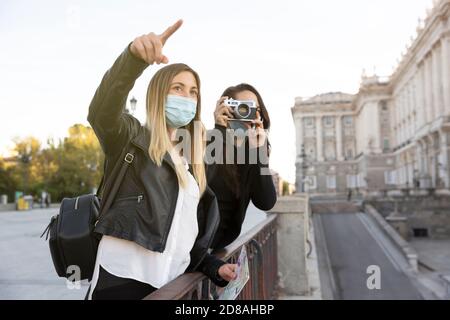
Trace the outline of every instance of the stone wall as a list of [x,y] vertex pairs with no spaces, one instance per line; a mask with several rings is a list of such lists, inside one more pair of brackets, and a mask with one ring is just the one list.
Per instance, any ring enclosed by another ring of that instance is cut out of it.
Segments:
[[277,233],[278,245],[278,268],[280,280],[279,287],[280,285],[281,295],[294,296],[307,296],[310,292],[306,260],[307,245],[309,218],[309,201],[307,196],[290,196],[279,198],[275,206],[270,212],[278,214],[278,229]]
[[391,197],[387,196],[364,201],[372,205],[385,217],[397,211],[399,215],[407,218],[407,224],[410,238],[415,236],[414,230],[422,229],[427,232],[429,237],[436,239],[450,237],[450,196],[444,195],[428,194],[430,195],[420,195],[416,196],[412,195]]

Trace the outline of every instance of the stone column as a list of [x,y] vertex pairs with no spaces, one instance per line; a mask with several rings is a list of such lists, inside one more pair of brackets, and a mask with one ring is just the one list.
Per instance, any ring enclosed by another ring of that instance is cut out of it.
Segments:
[[425,121],[425,117],[423,97],[423,91],[422,74],[422,70],[423,66],[419,66],[419,68],[415,78],[416,88],[416,106],[417,128],[421,128],[426,122]]
[[305,191],[302,188],[302,182],[304,178],[305,172],[303,172],[301,160],[300,156],[301,154],[303,141],[304,141],[303,133],[304,133],[303,127],[304,123],[303,124],[304,118],[297,115],[295,115],[294,118],[295,127],[296,131],[296,191],[297,193]]
[[420,71],[420,82],[421,90],[420,88],[421,102],[421,106],[423,118],[423,125],[425,125],[429,120],[427,97],[426,87],[427,89],[426,80],[426,65],[424,62],[421,64]]
[[442,49],[441,51],[442,73],[442,77],[444,106],[445,114],[448,115],[450,114],[450,38],[443,38],[441,41],[441,45]]
[[423,156],[423,166],[424,170],[423,172],[425,175],[429,175],[429,153],[428,140],[426,136],[423,140],[423,146],[422,150]]
[[431,55],[430,55],[425,58],[424,64],[425,70],[424,82],[425,80],[425,98],[426,102],[425,109],[427,112],[427,122],[431,122],[434,118],[434,114],[433,109],[434,108],[433,104],[432,89],[431,85],[432,81],[431,74],[431,70],[430,65]]
[[306,191],[304,190],[303,189],[304,184],[303,186],[304,173],[303,171],[301,162],[296,162],[296,179],[295,183],[296,193],[302,193]]
[[317,161],[321,162],[324,161],[323,154],[323,139],[322,120],[322,116],[320,115],[316,117],[316,137],[317,147],[316,145],[317,151]]
[[301,153],[302,146],[304,142],[304,133],[303,124],[304,118],[299,116],[297,116],[295,117],[296,137],[296,148],[297,158]]
[[[419,179],[423,171],[423,164],[422,153],[422,149],[421,145],[419,141],[417,141],[415,142],[416,162],[416,168],[417,172],[414,177],[415,179]],[[414,188],[416,188],[416,184],[415,183]]]
[[338,115],[335,120],[336,124],[336,156],[338,161],[342,161],[344,157],[343,156],[342,136],[343,135],[342,130],[342,116]]
[[438,170],[437,161],[437,155],[436,155],[434,146],[435,144],[435,139],[432,133],[428,136],[429,138],[429,144],[427,149],[430,160],[430,169],[431,183],[431,187],[435,188],[437,184],[437,168]]
[[432,78],[433,76],[432,85],[433,97],[435,114],[434,118],[437,118],[443,115],[442,101],[441,96],[440,90],[441,80],[439,77],[440,70],[439,70],[441,62],[441,57],[437,48],[432,49]]
[[448,133],[444,131],[440,131],[439,133],[440,139],[440,151],[442,155],[441,160],[442,158],[441,168],[439,168],[439,171],[442,171],[444,176],[443,176],[445,187],[446,189],[450,188],[450,178],[449,147],[449,140]]
[[417,141],[416,144],[416,154],[418,166],[418,171],[419,175],[423,173],[424,171],[423,153],[423,149],[422,145],[420,141]]
[[420,145],[419,152],[420,150],[421,167],[421,171],[419,177],[420,182],[420,186],[422,189],[426,189],[431,187],[431,184],[429,170],[429,160],[428,149],[427,145],[428,145],[427,139],[426,137],[421,140]]

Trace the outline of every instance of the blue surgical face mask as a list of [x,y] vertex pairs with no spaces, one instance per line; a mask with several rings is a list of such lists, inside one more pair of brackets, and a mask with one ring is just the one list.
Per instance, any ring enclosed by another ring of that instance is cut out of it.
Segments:
[[166,120],[168,125],[173,128],[177,128],[182,127],[190,123],[195,116],[196,113],[197,103],[195,100],[175,95],[168,95],[166,100],[165,111]]

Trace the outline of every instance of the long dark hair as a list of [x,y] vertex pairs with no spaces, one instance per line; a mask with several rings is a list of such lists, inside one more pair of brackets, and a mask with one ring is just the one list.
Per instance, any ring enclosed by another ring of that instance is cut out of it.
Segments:
[[[249,91],[255,94],[257,98],[264,129],[270,129],[270,119],[266,107],[262,98],[258,91],[251,85],[246,83],[242,83],[235,86],[228,87],[223,93],[221,97],[226,96],[230,98],[236,99],[237,94],[244,91]],[[233,191],[234,195],[238,198],[240,193],[240,188],[238,167],[236,163],[231,164],[223,164],[219,166],[225,182],[229,188]],[[224,156],[227,157],[225,153],[226,148],[224,148]]]

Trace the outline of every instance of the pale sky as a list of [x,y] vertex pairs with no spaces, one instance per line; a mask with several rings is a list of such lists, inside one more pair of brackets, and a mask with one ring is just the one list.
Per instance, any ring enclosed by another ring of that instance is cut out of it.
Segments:
[[[405,46],[415,34],[418,18],[425,16],[426,9],[431,7],[432,0],[333,0],[287,1],[283,0],[259,1],[234,0],[222,1],[168,0],[124,1],[33,1],[1,0],[0,5],[0,153],[6,155],[13,137],[33,135],[45,143],[48,137],[62,137],[66,135],[68,127],[76,123],[88,124],[86,119],[90,101],[103,75],[123,49],[137,36],[151,32],[159,33],[181,17],[185,23],[169,40],[163,51],[171,63],[185,62],[199,72],[202,83],[202,118],[207,128],[213,128],[215,102],[226,87],[244,82],[254,85],[260,92],[268,109],[272,123],[270,138],[272,149],[270,166],[290,182],[295,182],[295,136],[291,110],[296,96],[308,97],[331,91],[357,93],[363,68],[383,76],[390,75]],[[151,65],[138,80],[130,95],[138,99],[136,116],[144,122],[146,89],[150,79],[159,67]]]

